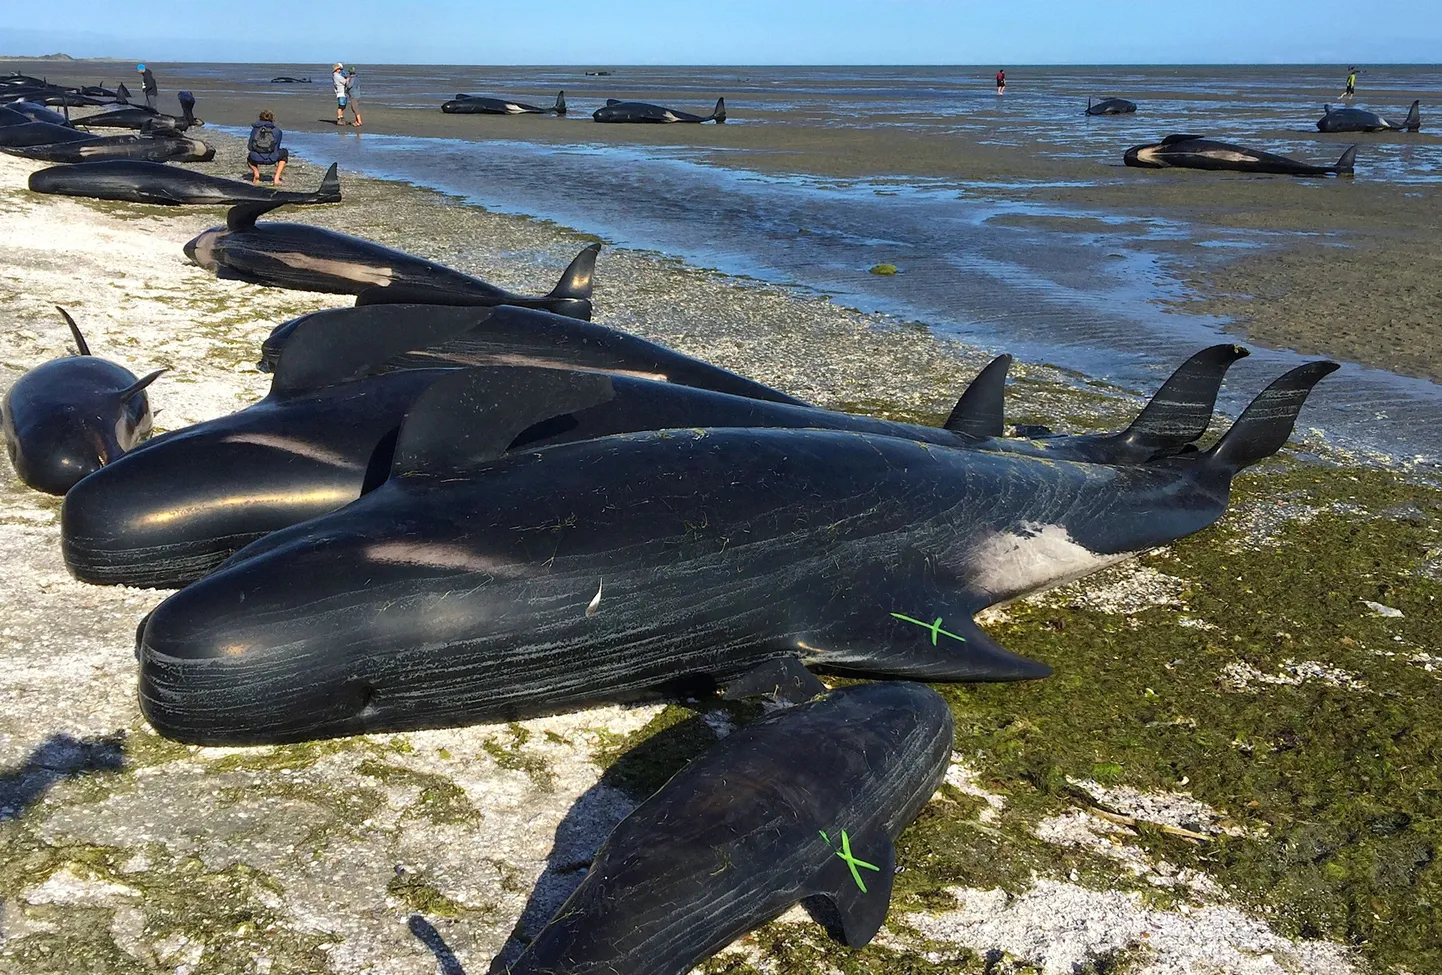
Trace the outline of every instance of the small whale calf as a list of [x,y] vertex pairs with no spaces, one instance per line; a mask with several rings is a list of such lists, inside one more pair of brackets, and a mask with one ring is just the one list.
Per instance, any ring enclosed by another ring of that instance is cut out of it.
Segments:
[[915,682],[852,686],[773,713],[737,731],[683,769],[612,831],[574,892],[507,971],[508,975],[589,975],[615,971],[635,975],[682,975],[744,933],[773,919],[798,902],[824,901],[845,945],[857,949],[872,941],[888,914],[897,863],[894,842],[940,786],[953,748],[954,721],[945,700],[933,690]]
[[545,370],[471,391],[471,406],[493,419],[484,426],[458,416],[454,397],[440,410],[414,407],[398,431],[389,480],[343,509],[264,537],[155,608],[138,635],[141,710],[158,733],[193,744],[258,744],[509,719],[603,702],[724,688],[733,696],[779,687],[804,696],[820,687],[808,669],[932,681],[1018,680],[1047,676],[1051,668],[1011,653],[991,640],[972,619],[989,606],[1061,584],[1207,527],[1224,513],[1234,473],[1282,448],[1310,389],[1336,365],[1322,361],[1292,370],[1263,391],[1213,448],[1144,465],[1110,466],[959,449],[875,434],[812,429],[713,428],[651,431],[506,452],[519,435],[550,419],[607,402],[614,392],[606,375]]
[[[371,301],[429,302],[486,305],[505,304],[547,310],[577,318],[590,318],[593,273],[599,244],[589,245],[574,259],[552,291],[540,297],[513,294],[462,272],[353,236],[305,224],[256,222],[257,218],[285,204],[283,199],[237,205],[228,212],[226,226],[208,229],[184,245],[184,253],[197,265],[216,272],[218,277],[281,288],[341,294],[368,294]],[[396,296],[377,296],[382,291]]]
[[26,372],[9,388],[0,404],[0,426],[14,470],[28,486],[50,494],[63,495],[87,475],[116,460],[149,435],[153,423],[145,390],[164,370],[139,378],[118,364],[93,356],[74,319],[61,307],[60,312],[70,329],[80,354],[52,360]]
[[706,117],[647,103],[608,99],[606,105],[592,113],[595,122],[610,123],[700,123],[709,122],[724,123],[727,119],[724,98],[718,98],[713,112]]
[[1353,176],[1357,145],[1350,146],[1333,166],[1310,165],[1288,157],[1212,140],[1196,135],[1176,134],[1167,137],[1159,144],[1136,146],[1124,152],[1125,166],[1143,168],[1181,168],[1311,177],[1332,175]]
[[567,115],[567,108],[564,89],[557,95],[554,105],[550,108],[542,108],[522,102],[493,97],[464,94],[457,94],[455,98],[442,103],[441,110],[447,114],[488,114],[499,115],[544,114]]
[[28,188],[34,192],[146,204],[175,205],[223,205],[254,201],[306,204],[335,203],[342,199],[336,164],[331,165],[315,192],[286,191],[214,176],[156,162],[127,160],[109,160],[52,167],[30,174]]
[[1334,109],[1331,105],[1324,105],[1324,116],[1315,123],[1319,131],[1327,133],[1368,132],[1392,130],[1418,133],[1421,128],[1420,99],[1412,103],[1406,116],[1401,122],[1393,122],[1380,115],[1361,109],[1346,107]]
[[1085,114],[1091,116],[1100,116],[1130,114],[1137,112],[1137,104],[1122,98],[1109,98],[1094,103],[1090,97]]

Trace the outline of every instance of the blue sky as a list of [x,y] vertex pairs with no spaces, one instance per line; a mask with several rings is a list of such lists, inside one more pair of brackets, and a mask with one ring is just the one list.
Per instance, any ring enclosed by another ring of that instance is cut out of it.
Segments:
[[64,20],[30,4],[35,27],[18,28],[12,14],[0,28],[0,54],[68,53],[73,56],[323,64],[337,59],[365,63],[558,64],[951,64],[1138,63],[1434,62],[1442,58],[1442,3],[1437,0],[1087,0],[734,0],[724,3],[647,0],[553,0],[543,3],[437,0],[422,3],[375,0],[293,0],[279,5],[259,2],[129,0],[120,6],[93,5],[69,30],[51,24]]

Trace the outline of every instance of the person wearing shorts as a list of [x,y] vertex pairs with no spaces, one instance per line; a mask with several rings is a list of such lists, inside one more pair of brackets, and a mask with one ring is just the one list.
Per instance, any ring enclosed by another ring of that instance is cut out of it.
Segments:
[[1004,95],[1006,86],[1005,69],[999,69],[996,76],[996,86],[998,95]]
[[273,184],[281,185],[283,173],[288,161],[288,150],[281,146],[283,131],[275,125],[273,113],[267,110],[259,113],[258,121],[253,124],[248,141],[248,150],[247,161],[252,173],[252,184],[258,184],[260,180],[260,165],[275,165]]
[[336,125],[345,125],[344,117],[345,109],[349,106],[356,117],[351,124],[358,127],[362,124],[360,116],[353,103],[351,91],[354,76],[348,76],[342,63],[336,63],[333,68],[332,81],[337,104]]

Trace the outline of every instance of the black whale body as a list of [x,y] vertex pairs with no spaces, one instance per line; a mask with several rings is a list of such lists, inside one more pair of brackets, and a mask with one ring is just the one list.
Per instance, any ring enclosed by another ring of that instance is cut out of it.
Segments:
[[623,971],[630,975],[682,975],[742,934],[776,917],[797,902],[819,897],[829,902],[846,944],[857,949],[872,940],[888,913],[896,862],[894,842],[905,826],[915,819],[941,782],[953,747],[954,723],[945,701],[933,690],[912,682],[853,686],[774,713],[734,733],[683,769],[614,829],[588,869],[584,880],[519,959],[506,969],[508,975],[576,975]]
[[551,108],[542,108],[522,102],[488,96],[457,94],[456,98],[442,103],[441,110],[447,114],[482,114],[505,115],[532,114],[555,114],[559,116],[567,114],[564,90],[558,93],[555,103]]
[[146,106],[125,105],[75,119],[76,124],[88,128],[121,128],[154,131],[181,131],[202,123],[192,114],[195,103],[193,95],[188,91],[180,91],[178,97],[182,110],[182,116],[172,116]]
[[1124,155],[1125,166],[1142,168],[1183,168],[1263,174],[1303,176],[1352,176],[1357,146],[1350,146],[1334,166],[1313,166],[1291,158],[1231,144],[1219,142],[1195,135],[1177,134],[1166,137],[1161,143],[1131,147]]
[[[141,710],[161,735],[196,744],[255,744],[486,721],[720,685],[736,692],[788,682],[806,688],[804,665],[845,673],[938,681],[1013,680],[1046,676],[1050,668],[1013,655],[991,641],[971,619],[987,606],[1055,585],[1203,528],[1224,513],[1232,474],[1283,445],[1309,389],[1336,365],[1316,362],[1287,374],[1262,393],[1215,447],[1202,454],[1136,467],[1113,467],[942,447],[891,437],[821,430],[716,428],[619,435],[493,457],[515,438],[509,429],[440,431],[430,422],[402,425],[389,481],[339,511],[266,537],[155,608],[138,635]],[[570,373],[572,381],[549,398],[556,413],[604,401],[607,377]],[[497,404],[517,402],[496,389]]]
[[0,430],[15,471],[26,485],[49,494],[63,495],[87,475],[116,460],[150,434],[152,419],[145,388],[160,375],[157,371],[141,380],[118,364],[91,355],[76,324],[62,309],[81,354],[52,360],[26,372],[10,388],[0,402]]
[[[278,364],[270,393],[258,403],[236,413],[165,434],[72,493],[62,513],[62,551],[69,570],[85,582],[166,588],[190,583],[256,538],[338,509],[387,476],[400,423],[424,389],[457,367],[447,356],[475,360],[493,350],[496,358],[574,368],[641,372],[687,383],[788,400],[782,393],[628,335],[568,318],[520,309],[425,309],[426,322],[397,330],[390,319],[408,309],[388,306],[320,312],[296,321]],[[588,418],[586,428],[552,431],[541,439],[578,439],[588,430],[645,429],[654,419],[635,410]],[[488,418],[476,414],[473,419],[479,428]],[[687,418],[704,415],[694,407]]]
[[148,204],[173,205],[209,205],[232,204],[248,201],[280,201],[299,204],[340,202],[341,196],[336,164],[331,165],[316,192],[285,191],[197,172],[156,162],[128,160],[107,160],[54,167],[32,173],[27,183],[33,192]]
[[71,142],[93,141],[96,137],[69,126],[48,122],[27,120],[0,128],[0,147],[8,150],[50,145]]
[[434,295],[462,296],[463,301],[480,305],[502,304],[547,310],[581,319],[590,319],[594,267],[600,244],[587,245],[573,261],[550,294],[542,296],[516,295],[474,277],[433,262],[353,236],[304,224],[256,222],[257,218],[284,204],[284,200],[241,204],[229,210],[226,226],[208,229],[184,245],[184,252],[194,263],[216,272],[219,277],[276,287],[343,294],[393,293],[400,297],[379,300],[423,301]]
[[1085,114],[1092,116],[1103,116],[1110,115],[1131,114],[1137,111],[1136,103],[1120,98],[1109,98],[1093,103],[1090,98]]
[[1327,133],[1368,132],[1392,130],[1416,132],[1421,130],[1420,103],[1418,99],[1412,103],[1404,120],[1400,122],[1393,122],[1378,114],[1361,109],[1346,107],[1334,109],[1330,105],[1324,106],[1324,116],[1315,123],[1319,131]]
[[55,112],[38,103],[20,100],[5,103],[3,107],[10,112],[16,113],[31,121],[47,122],[66,127],[73,127],[69,119],[60,113]]
[[[139,160],[155,162],[204,162],[214,158],[215,149],[202,141],[179,134],[148,134],[109,136],[107,137],[80,134],[84,137],[21,147],[0,145],[0,151],[28,158],[57,163],[78,163],[106,160]],[[0,127],[0,133],[7,131]]]
[[607,104],[593,113],[593,119],[598,123],[701,123],[711,121],[723,124],[726,120],[725,98],[719,98],[711,115],[701,116],[648,103],[608,99]]

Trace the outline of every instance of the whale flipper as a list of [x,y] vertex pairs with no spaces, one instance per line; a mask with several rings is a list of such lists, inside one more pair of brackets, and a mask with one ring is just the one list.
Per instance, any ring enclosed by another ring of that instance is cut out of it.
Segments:
[[765,696],[791,703],[801,703],[827,691],[826,686],[795,657],[784,657],[770,660],[726,684],[723,699],[734,700],[752,696]]
[[89,348],[76,322],[66,309],[57,305],[57,310],[62,316],[69,326],[71,333],[77,345],[80,355],[85,356],[91,355]]
[[319,389],[372,374],[396,356],[441,345],[470,330],[491,316],[493,310],[484,308],[444,307],[429,309],[423,318],[407,323],[405,328],[395,328],[394,311],[381,307],[341,318],[325,317],[307,322],[307,327],[295,329],[282,347],[273,369],[271,395],[283,395]]
[[854,834],[841,822],[829,829],[819,830],[818,840],[827,844],[834,854],[814,879],[814,896],[825,897],[836,909],[845,943],[852,948],[861,948],[872,940],[884,922],[889,908],[895,871],[895,852],[893,842],[879,829],[870,829]]
[[967,387],[943,426],[948,430],[980,437],[999,437],[1005,434],[1004,407],[1004,391],[1006,379],[1013,357],[1005,354],[994,358]]
[[227,213],[226,223],[229,230],[235,232],[248,230],[253,228],[258,218],[282,206],[286,205],[286,201],[266,201],[242,203],[231,208]]
[[1170,376],[1131,425],[1115,438],[1125,444],[1157,450],[1173,450],[1191,443],[1204,434],[1211,421],[1219,389],[1226,372],[1232,364],[1251,353],[1235,344],[1220,344],[1195,353]]
[[122,390],[117,394],[121,403],[127,403],[135,396],[141,392],[168,370],[163,367],[146,375],[130,386]]
[[1340,368],[1335,362],[1320,360],[1295,368],[1277,379],[1253,400],[1223,437],[1202,455],[1202,463],[1209,469],[1225,472],[1228,476],[1277,452],[1291,435],[1298,415],[1312,389],[1321,379]]
[[615,394],[610,377],[602,373],[543,368],[518,367],[499,370],[465,370],[440,378],[414,401],[401,425],[392,462],[392,476],[457,474],[473,469],[502,455],[523,431],[539,423],[612,400]]

